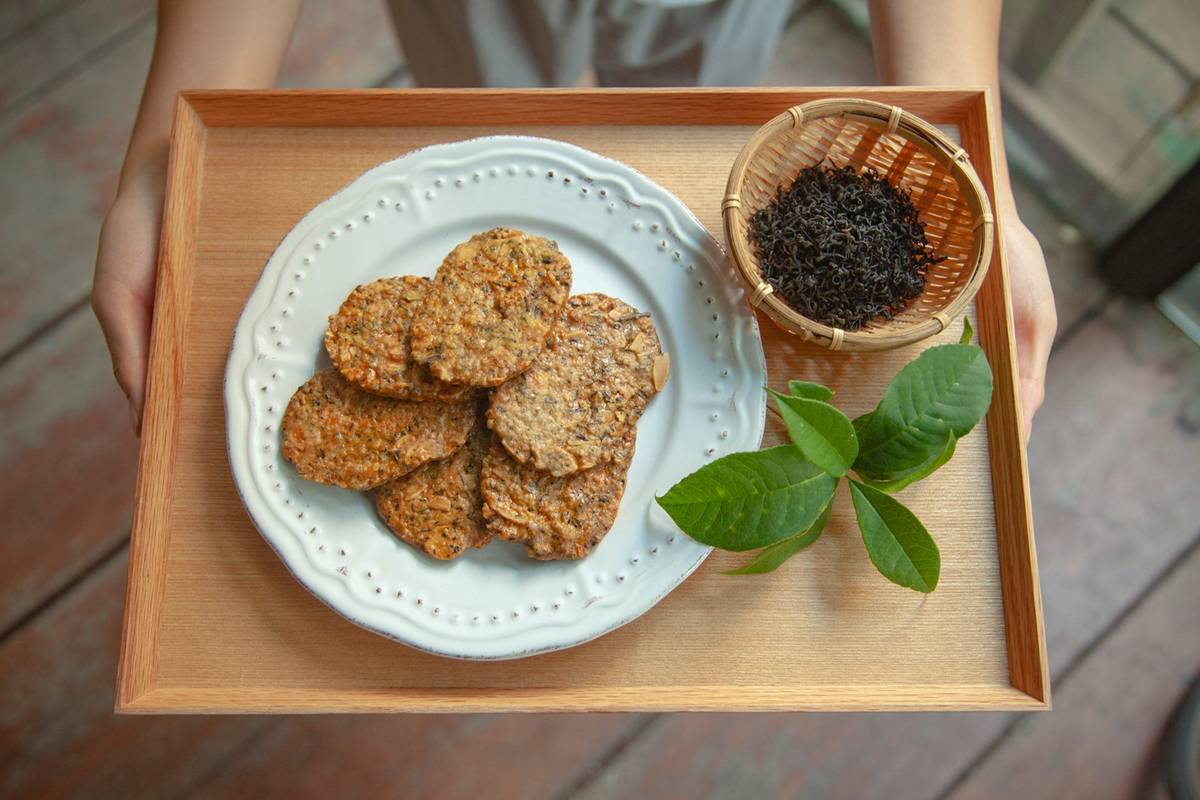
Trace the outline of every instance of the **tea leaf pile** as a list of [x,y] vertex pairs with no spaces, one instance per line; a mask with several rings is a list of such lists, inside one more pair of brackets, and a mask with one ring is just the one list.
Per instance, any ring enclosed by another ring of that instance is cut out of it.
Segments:
[[858,330],[874,318],[890,319],[923,292],[927,267],[944,259],[935,256],[909,194],[869,169],[860,173],[850,167],[820,165],[803,169],[789,187],[779,189],[774,199],[750,218],[749,239],[756,248],[761,275],[787,304],[808,318],[845,330]]

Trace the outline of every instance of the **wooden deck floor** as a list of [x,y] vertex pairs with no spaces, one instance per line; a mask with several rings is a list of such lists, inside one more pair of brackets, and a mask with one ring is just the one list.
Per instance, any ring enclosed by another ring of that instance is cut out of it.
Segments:
[[[153,0],[12,0],[0,8],[0,439],[0,797],[349,796],[460,797],[831,797],[866,798],[1133,797],[1152,790],[1162,729],[1176,701],[1200,671],[1200,510],[1200,434],[1197,429],[1200,360],[1194,347],[1151,309],[1116,300],[1093,278],[1088,250],[1062,242],[1059,221],[1025,186],[1019,187],[1023,213],[1048,252],[1062,328],[1051,361],[1047,403],[1038,420],[1029,455],[1056,706],[1048,715],[680,715],[132,718],[111,715],[118,631],[124,589],[135,445],[96,323],[87,305],[96,235],[108,203],[153,40]],[[308,3],[281,81],[288,86],[402,85],[407,79],[379,0]],[[791,29],[768,78],[771,83],[860,84],[874,80],[869,51],[827,7],[815,2]]]

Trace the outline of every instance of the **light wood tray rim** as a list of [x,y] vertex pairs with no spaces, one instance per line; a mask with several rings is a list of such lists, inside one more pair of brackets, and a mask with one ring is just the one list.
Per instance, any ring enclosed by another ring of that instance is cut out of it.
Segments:
[[996,115],[986,89],[954,87],[890,88],[866,87],[849,89],[480,90],[239,90],[187,92],[178,103],[172,142],[152,336],[148,401],[141,445],[115,707],[121,713],[333,712],[337,711],[878,710],[1047,709],[1051,700],[1023,442],[1020,437],[1012,323],[1002,254],[997,254],[987,284],[987,314],[979,316],[979,337],[995,367],[997,400],[989,413],[986,435],[991,462],[1009,683],[864,684],[747,686],[725,683],[698,685],[439,689],[430,687],[355,688],[353,681],[306,688],[248,685],[199,686],[164,676],[163,619],[168,582],[188,578],[172,571],[170,502],[181,431],[197,418],[184,412],[181,394],[189,356],[185,348],[206,146],[227,128],[289,129],[430,126],[463,127],[463,100],[473,101],[470,125],[502,131],[512,124],[512,103],[520,103],[523,120],[544,126],[759,126],[777,109],[845,92],[913,108],[935,122],[958,124],[982,163],[984,183],[990,189],[990,154],[998,151],[988,120]]

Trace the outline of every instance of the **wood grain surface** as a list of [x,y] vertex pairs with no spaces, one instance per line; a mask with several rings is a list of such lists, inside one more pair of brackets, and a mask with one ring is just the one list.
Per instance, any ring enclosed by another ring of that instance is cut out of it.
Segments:
[[[180,98],[173,131],[168,172],[168,191],[164,208],[151,337],[152,349],[149,365],[132,526],[132,532],[152,528],[170,519],[174,504],[178,471],[162,467],[175,464],[182,425],[185,347],[163,347],[156,342],[189,342],[187,324],[195,276],[170,265],[193,263],[197,246],[206,128],[188,104]],[[154,686],[157,674],[167,552],[170,541],[170,526],[158,529],[158,536],[132,536],[129,580],[126,591],[126,618],[118,673],[122,680],[117,702],[143,694]],[[131,634],[144,646],[128,646]]]
[[[1017,382],[1016,349],[1007,263],[1003,257],[993,258],[994,275],[990,273],[976,299],[979,338],[986,351],[995,378],[993,402],[988,415],[988,441],[998,535],[999,563],[1002,581],[1010,677],[1014,686],[1049,703],[1049,671],[1033,532],[1026,450],[1021,430],[1021,413]],[[964,116],[961,131],[964,147],[968,147],[989,197],[995,197],[994,176],[991,167],[998,145],[999,126],[988,122],[998,116],[994,99],[988,91],[978,100],[975,112]],[[1003,214],[996,213],[996,240],[1002,243],[1006,221]]]
[[[781,109],[810,100],[845,96],[879,100],[910,109],[932,123],[958,123],[977,108],[983,88],[912,87],[886,88],[873,86],[830,89],[787,88],[742,90],[694,88],[635,89],[617,88],[593,89],[409,89],[401,92],[385,89],[281,90],[268,92],[232,90],[186,92],[189,101],[208,126],[216,127],[348,127],[560,125],[667,126],[761,125]],[[708,166],[727,173],[723,164]]]
[[[1011,341],[1002,264],[997,259],[979,296],[978,329],[997,376],[997,396],[985,426],[962,441],[955,459],[933,481],[907,489],[903,498],[925,522],[943,550],[943,576],[938,591],[927,598],[886,583],[864,557],[848,502],[840,498],[827,536],[769,580],[740,581],[718,574],[740,559],[720,553],[647,616],[586,646],[522,661],[483,664],[450,661],[418,653],[357,628],[329,611],[295,582],[254,530],[239,503],[226,463],[221,384],[234,323],[272,248],[304,212],[367,168],[421,145],[493,132],[536,134],[569,141],[625,161],[676,193],[716,235],[726,168],[754,126],[788,105],[823,93],[799,92],[533,92],[514,104],[511,93],[483,92],[201,94],[189,97],[174,162],[156,316],[149,413],[146,420],[118,700],[120,710],[337,709],[1044,708],[1048,689],[1024,466],[1011,379]],[[957,324],[933,342],[883,354],[834,354],[801,345],[764,321],[763,336],[773,385],[798,376],[831,384],[850,414],[870,409],[894,373],[928,344],[957,339]],[[846,90],[901,105],[937,123],[961,123],[964,143],[982,174],[991,161],[980,92]],[[333,120],[361,124],[369,108],[376,128],[329,127]],[[466,99],[477,126],[431,125],[461,120]],[[273,121],[299,127],[257,127]]]

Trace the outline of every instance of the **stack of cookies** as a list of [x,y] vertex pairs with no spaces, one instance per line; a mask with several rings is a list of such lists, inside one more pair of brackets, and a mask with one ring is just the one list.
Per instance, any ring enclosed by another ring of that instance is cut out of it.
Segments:
[[317,373],[293,394],[282,423],[283,454],[304,478],[350,489],[372,490],[379,516],[398,537],[437,559],[451,559],[496,537],[522,543],[532,558],[567,559],[584,557],[610,529],[618,509],[635,445],[637,420],[667,379],[668,363],[649,315],[602,293],[570,296],[571,265],[553,241],[500,227],[477,235],[448,254],[432,280],[411,276],[384,278],[356,288],[329,322],[324,343],[334,368]]

